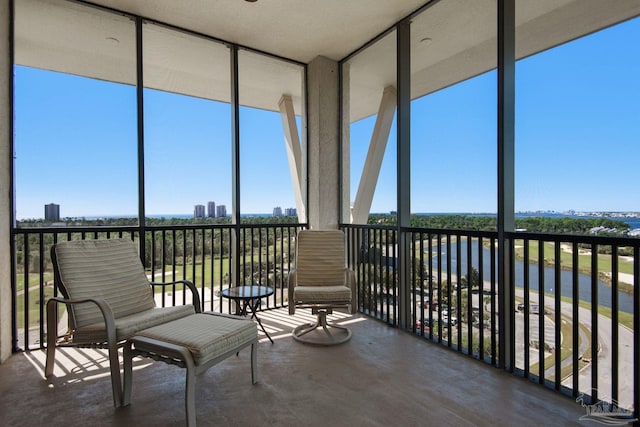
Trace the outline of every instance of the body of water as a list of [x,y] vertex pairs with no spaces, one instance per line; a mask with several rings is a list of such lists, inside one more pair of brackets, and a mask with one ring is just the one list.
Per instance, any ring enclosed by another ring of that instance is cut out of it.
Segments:
[[[591,277],[587,275],[578,273],[578,292],[580,300],[592,302]],[[561,270],[559,283],[561,295],[572,298],[573,290],[573,271]],[[610,286],[599,280],[597,284],[597,304],[606,307],[611,307],[612,291]],[[545,267],[543,275],[544,291],[554,295],[556,285],[555,268]],[[529,289],[535,291],[539,291],[541,282],[539,272],[539,266],[535,264],[529,264]],[[618,298],[619,310],[633,314],[633,297],[623,292],[619,292]],[[483,265],[483,280],[490,281],[491,261],[491,254],[489,249],[482,247]],[[525,282],[524,265],[523,261],[515,260],[515,281],[516,287],[523,288]],[[457,243],[451,243],[451,273],[456,275],[457,265],[456,255],[457,251]],[[479,269],[479,259],[478,244],[472,244],[472,267]],[[441,255],[441,268],[444,273],[447,269],[447,245],[443,243]],[[465,255],[459,264],[463,276],[467,274],[468,262],[467,257]],[[438,263],[438,254],[434,252],[432,260],[432,267],[436,270]],[[461,241],[461,254],[467,254],[467,241]],[[433,249],[438,250],[434,245]]]

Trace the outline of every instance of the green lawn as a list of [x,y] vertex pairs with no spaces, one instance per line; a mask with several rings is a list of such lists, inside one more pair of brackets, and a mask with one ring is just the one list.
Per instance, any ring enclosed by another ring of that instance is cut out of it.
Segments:
[[[591,255],[578,253],[578,270],[582,273],[587,274],[591,274]],[[598,271],[604,273],[611,273],[611,255],[603,254],[598,254]],[[544,256],[546,265],[554,265],[549,261],[555,258],[555,243],[544,242]],[[573,268],[573,254],[566,251],[560,251],[560,265],[569,270]],[[633,261],[622,258],[618,258],[618,271],[622,273],[633,274]],[[538,263],[538,251],[539,245],[537,241],[529,241],[529,262],[534,263]],[[523,259],[524,255],[523,240],[516,240],[516,246],[522,246],[516,249],[516,255],[519,259]]]
[[[566,337],[562,340],[561,349],[561,360],[572,357],[573,355],[573,344],[571,339],[566,339],[567,337],[571,337],[573,333],[572,321],[564,316],[562,316],[561,331],[561,336]],[[555,350],[549,356],[545,357],[544,362],[545,370],[555,366]],[[561,369],[561,379],[565,378],[573,373],[573,365],[567,365]],[[535,363],[530,366],[530,372],[531,374],[540,376],[540,363]],[[590,357],[591,351],[591,342],[589,340],[584,354],[577,356]],[[591,336],[589,332],[584,325],[579,324],[579,327],[585,332],[587,337]],[[551,381],[555,381],[555,373],[545,378]],[[585,362],[579,361],[578,369],[581,369],[585,364]],[[554,319],[553,313],[547,316],[552,322]],[[581,343],[580,340],[577,344],[578,349]]]
[[[185,279],[191,281],[198,286],[205,285],[205,287],[211,287],[211,283],[215,286],[220,286],[221,276],[223,281],[229,274],[229,269],[228,260],[224,259],[221,266],[219,260],[214,260],[213,271],[210,261],[204,263],[204,270],[201,262],[194,264],[187,264],[186,267],[182,265],[166,265],[164,281],[170,281],[174,280],[174,268],[175,270],[175,280],[180,280]],[[159,282],[163,280],[160,274],[161,271],[156,270],[152,281]],[[195,268],[195,276],[194,273],[194,266]]]
[[[29,273],[29,287],[40,287],[40,277],[39,273]],[[24,274],[17,274],[16,277],[17,281],[16,286],[17,291],[19,292],[24,290]],[[53,272],[44,272],[43,279],[45,283],[53,283]]]
[[[40,322],[40,310],[41,304],[39,288],[33,288],[29,291],[28,298],[28,308],[29,324],[32,326],[38,326]],[[17,298],[17,328],[24,328],[25,322],[24,316],[25,312],[24,302],[24,298]],[[44,291],[43,316],[43,320],[46,319],[46,301],[53,296],[53,286],[45,286]],[[59,316],[64,312],[64,306],[61,306],[59,310]]]

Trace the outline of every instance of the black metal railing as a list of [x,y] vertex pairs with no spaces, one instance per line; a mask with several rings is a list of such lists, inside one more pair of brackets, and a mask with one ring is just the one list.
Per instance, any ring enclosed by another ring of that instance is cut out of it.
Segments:
[[[621,408],[640,408],[640,334],[636,333],[640,323],[640,239],[578,235],[562,235],[518,232],[505,234],[504,255],[498,249],[497,232],[403,228],[385,226],[345,225],[348,264],[356,272],[359,311],[396,327],[403,325],[414,334],[495,366],[506,366],[499,354],[513,355],[509,369],[522,376],[590,404],[599,400],[616,403]],[[294,262],[296,233],[305,225],[198,225],[145,227],[141,256],[150,278],[156,281],[191,280],[199,288],[204,310],[232,312],[231,301],[219,299],[220,290],[229,285],[235,261],[239,264],[238,284],[263,283],[277,290],[263,305],[266,309],[286,306],[286,277]],[[140,227],[99,227],[90,229],[65,227],[21,229],[14,230],[16,271],[14,275],[16,348],[27,349],[43,347],[45,333],[43,304],[49,296],[55,294],[49,251],[54,242],[75,239],[97,239],[122,237],[140,241]],[[171,305],[184,302],[184,292],[179,288],[156,297],[161,305]],[[498,283],[498,258],[505,257],[508,268],[507,283]],[[399,283],[400,262],[406,265],[405,283]],[[498,326],[502,323],[510,325],[508,337]],[[511,298],[499,299],[499,292],[506,290]]]
[[[286,305],[287,275],[294,261],[296,232],[306,226],[297,224],[257,225],[244,224],[238,227],[231,225],[173,225],[144,227],[144,243],[140,247],[141,258],[150,280],[164,282],[186,279],[192,281],[199,290],[203,310],[229,312],[236,311],[230,300],[220,298],[220,291],[231,284],[232,271],[235,267],[234,249],[238,256],[238,285],[259,283],[274,288],[274,294],[262,301],[262,308],[278,308]],[[46,300],[56,294],[49,248],[55,243],[68,240],[126,238],[140,242],[140,227],[74,227],[18,228],[14,230],[14,257],[15,261],[14,286],[14,346],[15,350],[42,348],[45,342],[46,331],[44,307]],[[162,306],[184,304],[188,297],[181,285],[176,285],[166,292],[156,295],[156,302]],[[233,241],[235,235],[239,236],[236,250]]]
[[508,307],[514,315],[516,330],[515,348],[517,373],[540,383],[578,398],[586,395],[585,403],[601,401],[617,404],[620,408],[639,408],[640,388],[640,349],[638,329],[640,322],[639,301],[640,239],[612,237],[561,235],[533,233],[510,233],[508,237],[512,243],[510,249],[513,255],[512,270],[515,307]]
[[[506,366],[499,359],[499,354],[513,354],[510,371],[590,404],[603,400],[624,409],[640,408],[640,336],[637,332],[640,322],[640,239],[586,235],[564,235],[518,232],[506,233],[505,254],[499,254],[497,232],[402,228],[400,237],[397,227],[344,225],[347,236],[349,266],[355,270],[358,281],[359,310],[394,326],[401,325],[400,295],[407,295],[407,316],[406,329],[415,334],[496,366]],[[400,262],[408,261],[406,289],[401,292],[397,274]],[[498,284],[498,259],[505,255],[508,283]],[[399,260],[399,242],[406,242],[409,260]],[[504,316],[511,331],[507,337],[499,330],[500,316]],[[505,286],[511,296],[502,303],[499,297],[499,286]]]
[[397,261],[396,230],[391,227],[374,227],[351,225],[345,227],[347,243],[347,263],[354,271],[356,275],[357,287],[357,298],[359,311],[385,321],[394,326],[398,325],[398,296]]

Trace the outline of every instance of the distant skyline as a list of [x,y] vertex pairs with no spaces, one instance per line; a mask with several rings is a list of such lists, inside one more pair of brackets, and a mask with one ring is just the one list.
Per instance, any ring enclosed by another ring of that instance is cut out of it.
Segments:
[[[533,215],[537,214],[544,215],[563,215],[586,216],[602,216],[623,217],[640,218],[640,210],[636,211],[592,211],[586,210],[582,211],[576,210],[568,210],[564,211],[552,210],[516,210],[514,214],[522,214]],[[60,215],[60,219],[69,218],[85,218],[89,219],[98,218],[115,218],[119,217],[134,218],[138,216],[135,212],[128,214],[121,214],[113,215],[103,214],[76,216],[70,216]],[[454,214],[467,215],[496,215],[496,212],[469,211],[447,212],[413,212],[412,210],[411,214],[442,215]],[[173,213],[169,212],[156,214],[147,215],[147,217],[164,217],[168,218],[173,217],[179,218],[194,217],[194,211],[187,213]],[[274,216],[274,209],[278,208],[277,206],[268,212],[246,213],[240,216]],[[395,214],[394,210],[383,212],[376,212],[372,211],[371,214],[377,215],[382,214]],[[282,215],[286,216],[289,209],[295,210],[295,208],[282,208]],[[35,217],[21,218],[18,220],[31,219],[39,219]],[[227,217],[231,213],[227,211]],[[205,218],[207,216],[205,211]]]
[[[636,172],[640,151],[640,50],[634,41],[640,40],[640,17],[517,62],[516,70],[515,211],[549,211],[640,212]],[[15,66],[15,174],[17,219],[44,218],[44,204],[57,203],[62,217],[128,216],[138,214],[137,120],[135,87]],[[412,102],[411,155],[411,212],[496,212],[496,122],[496,71],[492,71]],[[231,133],[229,104],[145,89],[145,208],[148,216],[193,214],[194,205],[220,199],[231,210]],[[241,210],[243,214],[269,214],[275,206],[295,206],[281,122],[279,113],[242,107],[240,112]],[[396,210],[396,150],[394,124],[370,212],[385,213]],[[350,197],[354,199],[375,118],[367,118],[351,125],[351,172]]]

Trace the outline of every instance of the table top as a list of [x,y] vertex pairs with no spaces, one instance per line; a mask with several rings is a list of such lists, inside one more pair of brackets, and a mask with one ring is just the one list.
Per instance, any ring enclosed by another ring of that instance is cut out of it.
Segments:
[[273,288],[268,287],[259,285],[254,285],[250,286],[249,285],[245,286],[242,286],[226,288],[221,291],[221,295],[226,298],[233,299],[245,300],[250,299],[256,299],[266,297],[272,295],[274,292]]

